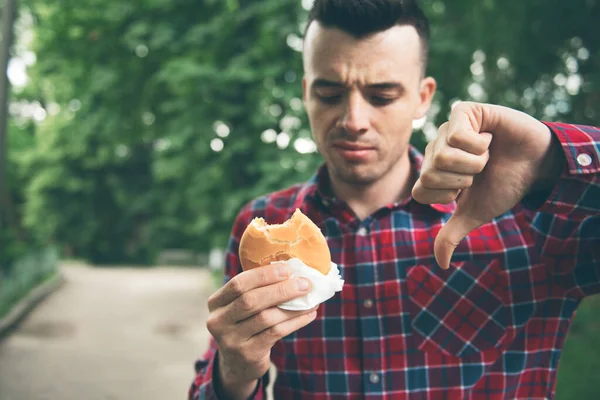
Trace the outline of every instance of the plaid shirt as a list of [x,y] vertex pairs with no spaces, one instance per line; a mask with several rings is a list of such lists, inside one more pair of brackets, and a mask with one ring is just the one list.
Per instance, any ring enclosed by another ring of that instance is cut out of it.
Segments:
[[[423,205],[411,200],[383,207],[362,221],[343,203],[331,195],[324,167],[309,182],[257,199],[243,209],[235,222],[226,260],[226,280],[241,272],[238,256],[239,239],[250,220],[258,215],[272,223],[282,223],[298,207],[319,226],[328,240],[334,262],[338,264],[345,281],[343,291],[321,305],[315,321],[278,342],[272,349],[271,359],[278,371],[273,390],[276,399],[545,399],[553,397],[558,361],[571,320],[582,297],[600,292],[600,129],[592,127],[547,123],[562,144],[567,164],[553,191],[527,198],[511,210],[471,233],[456,249],[449,271],[438,268],[433,256],[433,243],[436,234],[455,209],[455,205]],[[198,374],[189,392],[189,399],[216,399],[212,378],[217,348],[213,340],[204,359],[196,364]],[[259,384],[254,399],[264,399],[268,373]],[[422,157],[416,150],[410,149],[413,166],[420,168]]]

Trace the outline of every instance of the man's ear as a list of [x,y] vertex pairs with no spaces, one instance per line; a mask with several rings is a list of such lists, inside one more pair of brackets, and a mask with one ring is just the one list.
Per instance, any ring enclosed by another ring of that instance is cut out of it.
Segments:
[[420,103],[416,110],[415,114],[414,119],[418,119],[423,118],[426,114],[430,106],[435,93],[437,87],[437,83],[433,77],[426,77],[421,80],[419,92],[420,96]]
[[302,97],[304,102],[306,102],[307,98],[307,86],[306,77],[303,77],[302,83],[303,97]]

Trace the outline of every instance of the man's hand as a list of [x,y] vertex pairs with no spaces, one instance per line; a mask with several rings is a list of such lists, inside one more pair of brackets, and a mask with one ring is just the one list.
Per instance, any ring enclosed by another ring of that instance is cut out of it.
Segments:
[[313,321],[316,316],[316,307],[311,310],[296,312],[279,309],[276,305],[307,294],[311,282],[301,278],[288,279],[290,275],[289,266],[280,264],[261,267],[243,272],[236,276],[209,298],[208,305],[210,313],[207,323],[207,328],[219,345],[219,376],[221,387],[228,399],[247,399],[255,389],[257,381],[266,373],[270,365],[270,350],[277,341]]
[[463,238],[475,229],[511,209],[531,191],[550,188],[559,176],[564,164],[564,156],[557,141],[547,126],[527,114],[501,106],[464,102],[457,105],[452,111],[448,122],[440,126],[437,138],[428,144],[420,177],[413,188],[412,194],[416,201],[426,204],[447,203],[457,200],[457,207],[455,213],[440,231],[435,240],[434,251],[437,262],[442,268],[447,269],[453,252]]

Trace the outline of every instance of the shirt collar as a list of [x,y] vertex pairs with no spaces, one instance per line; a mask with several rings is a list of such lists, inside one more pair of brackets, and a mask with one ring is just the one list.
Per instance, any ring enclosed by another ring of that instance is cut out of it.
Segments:
[[[300,208],[303,203],[307,200],[317,201],[328,208],[333,205],[341,203],[341,201],[335,197],[332,190],[326,165],[322,164],[314,175],[305,183],[301,187],[294,202],[294,208]],[[418,177],[420,174],[423,162],[423,156],[412,144],[409,148],[409,156],[411,164],[416,170]],[[438,212],[452,214],[456,208],[456,201],[448,204],[438,204],[422,205],[430,208]],[[406,202],[389,205],[390,208],[395,208],[407,203]],[[408,202],[417,202],[411,197]]]

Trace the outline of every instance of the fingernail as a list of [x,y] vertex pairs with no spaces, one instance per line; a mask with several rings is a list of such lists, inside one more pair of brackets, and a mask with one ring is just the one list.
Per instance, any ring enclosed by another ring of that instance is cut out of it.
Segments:
[[291,271],[290,272],[290,268],[288,265],[282,264],[276,268],[276,272],[277,276],[281,278],[285,278],[289,276]]
[[308,290],[309,286],[309,282],[305,279],[297,279],[295,283],[298,290],[303,291],[304,291]]

